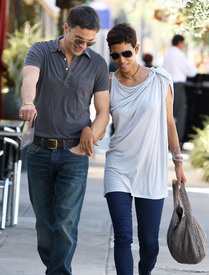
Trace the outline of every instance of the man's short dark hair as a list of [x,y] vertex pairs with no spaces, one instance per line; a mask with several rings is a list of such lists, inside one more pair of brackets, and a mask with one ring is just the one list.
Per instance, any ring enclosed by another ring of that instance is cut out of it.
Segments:
[[129,24],[125,22],[124,23],[120,23],[115,25],[109,32],[108,32],[106,41],[107,40],[109,48],[111,49],[111,46],[115,44],[120,44],[124,42],[124,43],[131,44],[133,48],[136,46],[137,42],[137,37],[135,29]]
[[183,42],[184,41],[184,37],[181,35],[175,35],[172,40],[172,44],[173,46],[177,46],[179,42]]
[[78,26],[83,29],[84,28],[91,30],[95,30],[98,32],[100,28],[100,18],[98,14],[92,7],[85,5],[78,5],[80,6],[76,6],[71,9],[67,17],[66,22],[70,27],[71,28]]

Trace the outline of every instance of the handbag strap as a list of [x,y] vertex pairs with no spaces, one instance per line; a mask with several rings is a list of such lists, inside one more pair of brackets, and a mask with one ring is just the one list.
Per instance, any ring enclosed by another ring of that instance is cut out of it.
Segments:
[[111,91],[112,77],[114,73],[115,72],[111,72],[109,75],[109,92],[111,92]]
[[185,212],[185,215],[190,216],[192,216],[192,210],[190,202],[185,188],[185,186],[181,181],[181,188],[179,190],[180,194],[180,198]]
[[176,211],[179,207],[180,209],[180,205],[179,192],[177,186],[176,180],[174,180],[172,181],[173,193],[173,198],[174,208]]
[[181,186],[179,190],[177,186],[177,181],[175,180],[173,180],[173,189],[174,203],[174,207],[176,210],[179,206],[180,208],[180,199],[184,210],[184,214],[188,216],[192,216],[192,210],[190,202],[185,188],[185,186],[182,181],[181,184]]

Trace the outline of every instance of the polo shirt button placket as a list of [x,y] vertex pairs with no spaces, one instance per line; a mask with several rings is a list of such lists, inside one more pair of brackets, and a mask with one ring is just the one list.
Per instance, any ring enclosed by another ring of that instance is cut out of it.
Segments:
[[[68,58],[64,57],[64,61],[66,61],[65,64],[66,62],[66,66],[67,64],[67,59]],[[68,69],[70,68],[66,67],[66,71],[70,70]]]

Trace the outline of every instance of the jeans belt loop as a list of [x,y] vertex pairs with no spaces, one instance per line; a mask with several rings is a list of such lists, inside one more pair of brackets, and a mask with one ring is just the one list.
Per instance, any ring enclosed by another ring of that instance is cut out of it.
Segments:
[[41,147],[43,147],[43,144],[44,138],[41,138]]

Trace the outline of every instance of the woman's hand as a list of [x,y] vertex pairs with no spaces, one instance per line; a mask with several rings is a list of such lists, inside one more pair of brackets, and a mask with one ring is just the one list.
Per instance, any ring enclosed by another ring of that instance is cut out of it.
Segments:
[[181,185],[181,183],[182,181],[185,185],[187,181],[183,171],[183,164],[180,162],[175,161],[175,173],[176,171],[177,185],[179,189]]

